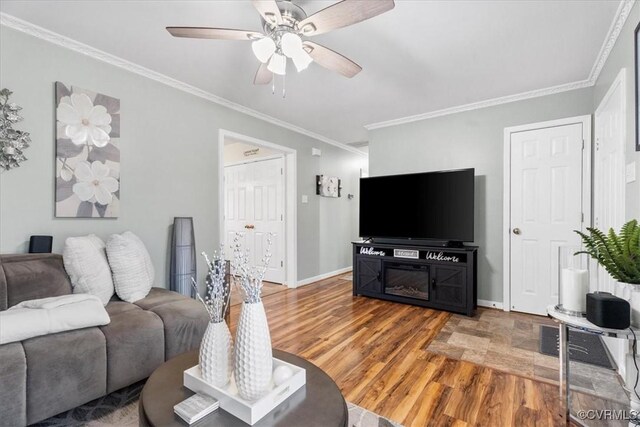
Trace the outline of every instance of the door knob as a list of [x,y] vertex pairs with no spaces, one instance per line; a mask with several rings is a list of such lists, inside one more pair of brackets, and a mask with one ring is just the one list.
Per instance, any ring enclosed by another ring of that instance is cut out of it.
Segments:
[[519,235],[521,234],[521,230],[518,228],[514,228],[513,231],[514,234]]

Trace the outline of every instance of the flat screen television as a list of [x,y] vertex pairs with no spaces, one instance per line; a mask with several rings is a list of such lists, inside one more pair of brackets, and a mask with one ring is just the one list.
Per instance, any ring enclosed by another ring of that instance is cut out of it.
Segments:
[[468,169],[364,178],[360,178],[360,236],[365,238],[429,240],[461,242],[470,242],[474,240],[474,169]]

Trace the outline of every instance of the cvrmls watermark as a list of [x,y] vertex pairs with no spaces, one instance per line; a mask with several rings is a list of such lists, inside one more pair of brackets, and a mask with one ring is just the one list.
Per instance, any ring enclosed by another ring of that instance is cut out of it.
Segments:
[[639,411],[629,410],[595,409],[597,410],[579,410],[576,414],[579,419],[584,420],[624,420],[632,422],[633,424],[640,425],[640,415]]

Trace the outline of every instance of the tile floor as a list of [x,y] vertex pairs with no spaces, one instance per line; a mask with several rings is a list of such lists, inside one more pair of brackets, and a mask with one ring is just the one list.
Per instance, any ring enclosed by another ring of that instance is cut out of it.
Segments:
[[[541,325],[555,325],[554,321],[545,317],[491,309],[479,308],[475,316],[470,318],[462,315],[453,315],[428,347],[427,350],[456,359],[463,360],[518,375],[550,383],[557,384],[559,376],[559,358],[539,353],[539,337]],[[626,402],[628,398],[615,371],[582,363],[572,362],[570,367],[572,387],[579,391],[618,402]]]

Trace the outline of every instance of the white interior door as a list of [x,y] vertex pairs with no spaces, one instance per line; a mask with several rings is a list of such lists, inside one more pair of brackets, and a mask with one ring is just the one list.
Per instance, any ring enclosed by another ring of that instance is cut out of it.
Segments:
[[[595,135],[596,139],[594,165],[594,224],[596,228],[607,231],[611,228],[618,230],[623,226],[625,203],[624,199],[625,179],[624,148],[625,112],[624,72],[620,74],[595,112]],[[597,266],[597,282],[599,290],[615,293],[615,281],[602,267]]]
[[[594,226],[602,230],[613,228],[618,231],[623,224],[625,217],[625,182],[624,149],[626,124],[625,81],[625,69],[622,69],[596,110],[594,127],[595,135],[594,170]],[[625,357],[629,350],[626,342],[616,339],[604,337],[604,341],[607,345],[618,367],[618,371],[622,377],[627,379],[627,384],[632,384],[635,379],[627,377],[627,374],[633,376],[636,368],[631,364],[632,358]],[[610,292],[623,298],[622,289],[616,288],[616,281],[600,266],[596,264],[596,281],[598,290]]]
[[284,284],[285,274],[284,258],[285,250],[284,221],[284,158],[277,158],[268,160],[230,166],[225,167],[225,234],[227,242],[232,242],[237,232],[242,232],[244,236],[243,246],[249,249],[250,262],[254,265],[260,264],[265,254],[268,235],[272,233],[272,257],[265,276],[266,281]]
[[583,184],[583,125],[579,123],[511,133],[510,263],[511,310],[544,315],[547,305],[558,303],[558,248],[565,245],[580,246],[580,238],[573,230],[582,230],[583,214],[582,206]]

